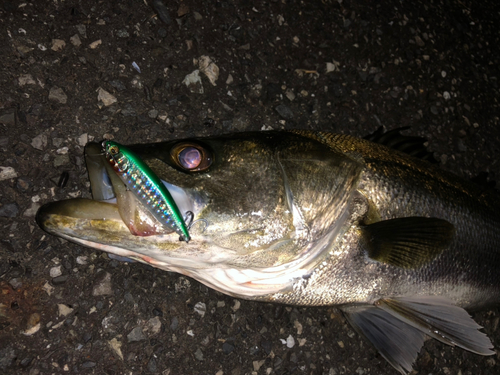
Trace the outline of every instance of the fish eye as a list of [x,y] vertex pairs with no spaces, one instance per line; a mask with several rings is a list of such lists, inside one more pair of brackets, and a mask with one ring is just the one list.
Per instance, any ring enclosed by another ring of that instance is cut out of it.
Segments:
[[185,147],[178,155],[178,159],[180,164],[185,168],[191,170],[198,167],[200,165],[202,156],[201,152],[196,148],[194,147]]
[[119,148],[115,145],[114,145],[109,148],[109,152],[113,155],[115,155],[119,153]]
[[196,171],[202,171],[207,169],[212,163],[212,159],[210,151],[206,148],[200,145],[191,143],[182,143],[173,147],[171,151],[171,155],[174,162],[177,166],[183,170],[191,172]]

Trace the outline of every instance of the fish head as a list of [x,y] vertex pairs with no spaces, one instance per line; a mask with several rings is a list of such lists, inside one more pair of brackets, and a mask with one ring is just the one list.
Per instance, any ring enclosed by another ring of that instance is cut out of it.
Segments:
[[334,238],[341,232],[346,220],[349,202],[355,191],[361,168],[358,162],[318,142],[292,133],[265,132],[242,134],[215,138],[193,139],[129,147],[164,183],[189,226],[190,242],[180,241],[177,234],[167,231],[157,223],[141,200],[129,192],[108,163],[100,145],[93,142],[86,147],[86,157],[93,199],[74,199],[47,204],[40,209],[37,216],[38,223],[46,231],[77,243],[143,262],[159,268],[184,274],[224,293],[248,299],[256,299],[287,290],[296,278],[306,277],[326,255]]

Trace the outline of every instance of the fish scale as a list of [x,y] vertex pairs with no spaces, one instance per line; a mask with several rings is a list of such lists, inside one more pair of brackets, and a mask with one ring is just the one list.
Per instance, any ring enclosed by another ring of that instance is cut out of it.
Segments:
[[142,160],[126,147],[115,142],[109,141],[104,141],[103,146],[108,160],[117,174],[127,187],[148,209],[151,214],[164,226],[175,231],[180,236],[180,240],[189,241],[190,237],[188,229],[180,212],[173,198],[168,190],[154,173]]

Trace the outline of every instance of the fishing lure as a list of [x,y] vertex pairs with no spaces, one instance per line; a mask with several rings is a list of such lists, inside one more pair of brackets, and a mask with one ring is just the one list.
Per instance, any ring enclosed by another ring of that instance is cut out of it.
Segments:
[[[180,240],[188,242],[190,239],[189,230],[173,198],[168,190],[155,173],[135,154],[131,150],[124,146],[112,141],[104,141],[102,145],[107,159],[122,181],[149,210],[156,219],[166,227],[175,231],[180,236]],[[192,222],[193,216],[192,212],[188,212]]]

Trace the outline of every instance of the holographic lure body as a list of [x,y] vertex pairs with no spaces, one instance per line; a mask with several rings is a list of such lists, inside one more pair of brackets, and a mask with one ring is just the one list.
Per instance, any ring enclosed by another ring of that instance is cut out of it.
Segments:
[[134,193],[134,194],[160,223],[169,229],[173,230],[180,236],[180,240],[189,241],[190,239],[188,228],[173,198],[168,190],[155,173],[136,155],[129,148],[112,141],[104,141],[103,146],[106,158],[128,189]]

